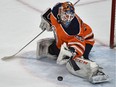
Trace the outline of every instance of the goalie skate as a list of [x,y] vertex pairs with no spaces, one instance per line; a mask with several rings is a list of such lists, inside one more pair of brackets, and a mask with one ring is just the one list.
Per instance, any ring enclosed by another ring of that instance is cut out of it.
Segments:
[[97,75],[92,75],[89,79],[90,82],[95,84],[96,83],[100,83],[109,81],[109,76],[107,75],[102,71],[99,71],[95,74]]

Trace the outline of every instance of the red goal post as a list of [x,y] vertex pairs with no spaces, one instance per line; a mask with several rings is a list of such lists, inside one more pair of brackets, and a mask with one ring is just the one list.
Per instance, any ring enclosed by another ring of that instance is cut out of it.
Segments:
[[112,4],[111,17],[111,24],[110,37],[110,48],[114,48],[116,44],[116,40],[115,42],[116,38],[116,32],[115,34],[116,30],[116,26],[115,22],[116,18],[115,19],[116,15],[116,0],[112,0]]

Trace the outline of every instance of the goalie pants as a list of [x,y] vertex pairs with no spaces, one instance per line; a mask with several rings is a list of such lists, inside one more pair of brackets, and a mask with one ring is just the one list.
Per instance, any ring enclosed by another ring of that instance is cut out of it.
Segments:
[[50,53],[52,55],[56,55],[58,57],[60,51],[61,50],[57,48],[59,47],[56,46],[56,41],[54,40],[52,44],[48,47],[48,53]]
[[90,44],[86,44],[85,49],[85,51],[83,55],[84,59],[89,59],[89,55],[91,50],[93,46]]

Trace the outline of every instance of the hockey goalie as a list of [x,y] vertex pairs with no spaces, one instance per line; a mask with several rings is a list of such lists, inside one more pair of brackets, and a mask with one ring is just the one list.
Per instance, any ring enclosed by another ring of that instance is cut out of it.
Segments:
[[90,26],[83,22],[79,16],[75,13],[75,9],[73,4],[70,2],[60,2],[62,3],[57,3],[52,9],[50,8],[45,11],[41,16],[41,20],[40,27],[42,30],[53,31],[54,35],[54,38],[48,38],[42,39],[37,42],[37,49],[36,54],[38,59],[42,57],[42,56],[46,56],[50,58],[54,58],[55,59],[57,64],[61,64],[59,65],[65,64],[68,71],[74,75],[77,76],[88,79],[91,83],[96,83],[105,82],[109,80],[108,76],[104,73],[102,67],[101,69],[97,63],[90,60],[89,58],[89,54],[94,44],[94,35],[92,32],[92,28],[91,30]]

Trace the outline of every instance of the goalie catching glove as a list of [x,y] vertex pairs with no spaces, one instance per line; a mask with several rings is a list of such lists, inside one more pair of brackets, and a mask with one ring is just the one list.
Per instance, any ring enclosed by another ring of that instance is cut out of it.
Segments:
[[43,30],[52,31],[52,27],[51,23],[50,18],[51,9],[50,8],[48,9],[41,15],[41,19],[40,28]]

